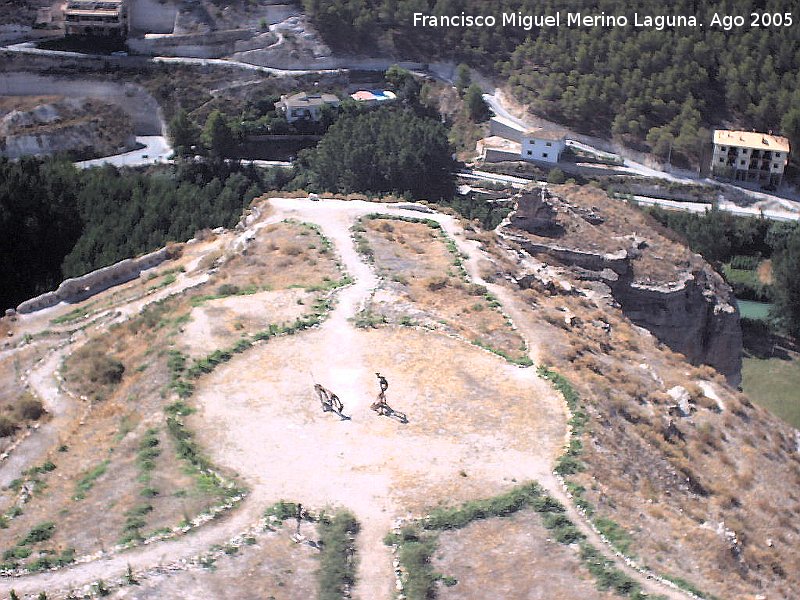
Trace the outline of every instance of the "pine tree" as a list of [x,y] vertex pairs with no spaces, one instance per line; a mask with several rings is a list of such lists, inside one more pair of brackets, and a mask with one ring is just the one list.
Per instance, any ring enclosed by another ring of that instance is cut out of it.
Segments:
[[169,123],[169,130],[172,143],[176,153],[180,155],[187,155],[192,153],[192,148],[198,145],[199,132],[197,127],[191,120],[185,110],[179,109],[175,116]]
[[489,108],[483,98],[483,93],[481,89],[477,84],[473,83],[468,87],[464,97],[464,101],[466,108],[468,118],[474,122],[481,122],[486,120],[489,116]]
[[209,115],[206,121],[201,137],[201,142],[214,158],[229,157],[233,150],[235,142],[233,134],[224,117],[219,110],[214,110]]

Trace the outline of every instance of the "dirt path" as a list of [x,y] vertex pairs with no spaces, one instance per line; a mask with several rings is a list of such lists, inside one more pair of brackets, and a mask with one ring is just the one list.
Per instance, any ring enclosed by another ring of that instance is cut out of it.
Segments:
[[43,461],[47,453],[68,428],[69,424],[79,413],[79,409],[75,402],[60,391],[54,376],[63,358],[71,348],[68,346],[60,349],[56,348],[51,350],[49,355],[28,373],[28,381],[35,394],[40,398],[45,409],[51,418],[16,448],[1,466],[0,473],[0,487],[4,488],[21,475],[22,471],[33,465]]
[[[123,574],[128,565],[139,570],[193,556],[225,541],[254,523],[267,505],[279,499],[300,501],[315,510],[337,505],[351,510],[361,524],[357,550],[359,563],[354,597],[364,600],[391,598],[395,583],[390,553],[382,541],[397,516],[418,515],[438,501],[448,504],[501,492],[518,482],[534,479],[569,506],[551,467],[565,440],[565,411],[563,402],[533,369],[520,369],[487,352],[445,336],[403,328],[358,331],[347,321],[361,309],[378,281],[372,269],[356,252],[348,230],[356,218],[374,211],[437,219],[468,257],[467,271],[479,283],[478,262],[484,256],[476,243],[467,241],[456,219],[440,214],[425,215],[391,206],[357,201],[272,199],[274,213],[268,221],[292,218],[317,223],[332,242],[355,283],[339,291],[335,309],[322,327],[251,348],[200,381],[194,400],[199,409],[190,424],[214,461],[241,474],[253,491],[236,511],[177,540],[163,542],[61,570],[0,582],[0,594],[12,588],[25,593],[52,592]],[[410,415],[408,425],[377,416],[368,408],[377,389],[374,372],[380,370],[390,377],[389,401]],[[322,412],[310,393],[311,377],[337,393],[345,403],[346,421]],[[515,299],[500,286],[485,285],[503,301],[504,309],[516,321]],[[655,587],[643,576],[619,564],[647,589],[678,599],[686,597]],[[604,546],[582,518],[570,508],[570,515],[595,546]],[[530,356],[539,356],[534,342]]]
[[[6,487],[13,480],[20,477],[23,470],[44,461],[48,453],[52,452],[73,427],[85,409],[82,403],[65,392],[56,376],[63,360],[68,354],[77,350],[89,339],[84,330],[75,330],[70,338],[51,348],[47,357],[31,370],[27,377],[31,390],[42,402],[51,419],[21,443],[0,466],[0,487]],[[90,318],[88,330],[98,330],[123,321],[139,313],[146,306],[205,282],[208,278],[208,274],[192,275],[181,273],[175,285],[120,305],[99,312]],[[21,332],[34,332],[33,325],[43,328],[48,326],[51,309],[30,314],[18,316]],[[62,333],[69,333],[68,326],[53,329]]]

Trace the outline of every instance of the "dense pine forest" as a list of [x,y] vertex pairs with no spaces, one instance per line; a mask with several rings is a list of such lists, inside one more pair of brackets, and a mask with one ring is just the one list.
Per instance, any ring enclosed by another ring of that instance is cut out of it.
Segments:
[[[750,12],[784,13],[794,5],[783,0],[677,0],[668,4],[645,0],[504,0],[490,3],[479,0],[304,0],[304,5],[328,44],[339,50],[375,53],[376,49],[427,62],[438,60],[464,61],[503,82],[507,81],[515,96],[539,114],[585,132],[609,136],[688,164],[695,164],[702,158],[702,146],[711,138],[707,128],[726,124],[747,129],[781,131],[800,147],[800,14],[793,14],[793,26],[750,27]],[[505,12],[540,15],[560,12],[629,16],[632,24],[632,14],[696,15],[703,27],[657,30],[633,27],[535,27],[530,31],[509,27],[413,27],[413,12],[437,15],[500,15]],[[745,25],[728,31],[709,25],[714,14],[744,16]]]
[[14,162],[0,159],[0,282],[0,306],[9,307],[35,295],[54,288],[66,277],[74,276],[160,247],[169,241],[184,241],[202,228],[234,225],[247,205],[263,190],[282,187],[288,177],[280,172],[266,172],[221,162],[191,163],[147,173],[117,170],[114,166],[81,171],[65,160],[30,158]]

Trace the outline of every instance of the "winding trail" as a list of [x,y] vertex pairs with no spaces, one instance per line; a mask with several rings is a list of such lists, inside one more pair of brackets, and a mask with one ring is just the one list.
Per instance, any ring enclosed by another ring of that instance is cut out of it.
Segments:
[[[423,505],[430,506],[439,496],[426,496],[467,462],[470,466],[470,480],[460,480],[456,485],[478,485],[472,492],[481,494],[483,482],[509,487],[512,474],[520,481],[535,479],[568,507],[568,515],[595,546],[608,549],[572,505],[551,469],[566,439],[566,410],[561,399],[530,369],[515,368],[492,355],[483,356],[470,348],[469,376],[510,381],[540,400],[536,410],[558,425],[556,434],[524,446],[509,407],[500,417],[508,432],[489,421],[492,415],[470,410],[450,432],[448,418],[438,422],[428,416],[446,396],[415,397],[416,384],[408,373],[394,379],[390,393],[413,418],[407,427],[373,415],[363,390],[375,388],[373,369],[398,357],[393,369],[400,372],[403,365],[403,342],[418,340],[464,348],[464,343],[435,334],[411,331],[358,331],[349,321],[364,305],[379,282],[373,270],[356,251],[349,229],[356,219],[371,212],[428,218],[438,221],[468,259],[464,263],[470,277],[496,295],[529,342],[531,359],[539,358],[537,343],[527,332],[525,317],[508,289],[482,280],[478,263],[486,257],[477,242],[467,240],[458,220],[439,213],[425,214],[394,205],[356,201],[289,199],[270,199],[274,214],[241,234],[246,236],[267,223],[289,217],[318,224],[333,244],[353,284],[338,291],[335,308],[320,328],[257,346],[204,378],[196,394],[198,435],[216,463],[239,471],[251,487],[251,493],[234,511],[186,535],[59,570],[0,581],[0,593],[34,594],[44,590],[51,597],[94,581],[123,575],[128,566],[138,572],[196,556],[215,544],[222,544],[256,522],[267,505],[279,499],[296,499],[316,510],[333,503],[350,509],[362,525],[357,540],[358,574],[353,596],[362,600],[392,598],[395,580],[390,550],[381,542],[395,520],[409,510],[397,485],[404,480],[420,487]],[[311,375],[345,399],[345,411],[353,420],[333,421],[315,407],[298,406],[299,395],[307,396],[308,381],[298,381],[297,364],[307,364]],[[616,558],[617,566],[649,591],[675,600],[687,597],[646,578]],[[41,377],[58,362],[60,355],[52,355],[41,368]],[[398,337],[396,350],[378,342],[388,335]],[[417,369],[437,369],[436,365],[424,364]],[[533,411],[521,406],[524,415]]]

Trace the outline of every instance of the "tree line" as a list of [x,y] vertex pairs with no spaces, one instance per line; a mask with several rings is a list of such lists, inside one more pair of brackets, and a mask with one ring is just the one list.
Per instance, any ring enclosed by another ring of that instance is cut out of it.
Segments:
[[772,282],[768,298],[775,304],[775,316],[780,325],[794,337],[800,337],[800,279],[797,274],[800,263],[800,223],[779,222],[757,217],[739,217],[715,209],[702,214],[697,214],[665,210],[657,206],[647,210],[658,222],[679,233],[692,250],[699,253],[719,270],[724,263],[743,263],[747,257],[752,257],[752,265],[758,264],[761,259],[772,259]]
[[117,169],[111,166],[81,171],[65,160],[28,158],[13,162],[0,159],[0,281],[0,304],[6,307],[14,306],[23,300],[54,288],[65,278],[79,275],[114,262],[159,248],[169,241],[184,241],[202,228],[234,225],[245,207],[264,189],[279,189],[290,177],[281,171],[268,172],[218,161],[200,163],[186,162],[175,167],[144,172]]
[[419,102],[420,84],[406,71],[398,68],[387,73],[399,95],[397,105],[373,110],[347,109],[338,114],[316,148],[301,152],[294,169],[268,171],[226,160],[236,142],[223,115],[213,111],[201,130],[179,112],[173,122],[172,137],[176,146],[187,152],[196,142],[207,148],[208,159],[178,159],[176,166],[139,171],[109,166],[81,171],[65,160],[27,158],[17,161],[0,160],[0,280],[0,303],[7,307],[56,287],[63,280],[163,246],[166,242],[186,240],[203,227],[232,227],[251,200],[267,190],[296,189],[350,193],[393,194],[444,201],[452,200],[454,185],[452,149],[446,129],[433,110]]

